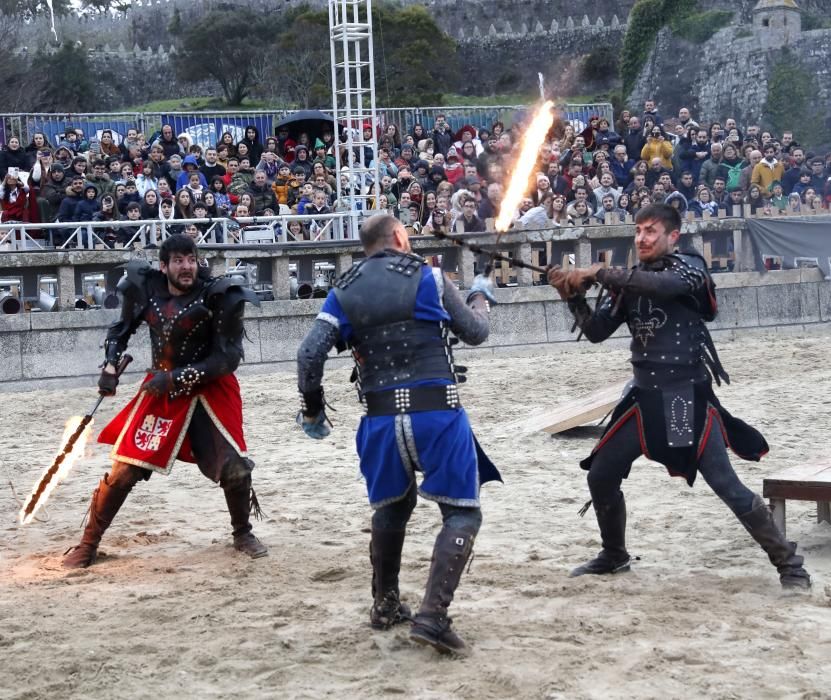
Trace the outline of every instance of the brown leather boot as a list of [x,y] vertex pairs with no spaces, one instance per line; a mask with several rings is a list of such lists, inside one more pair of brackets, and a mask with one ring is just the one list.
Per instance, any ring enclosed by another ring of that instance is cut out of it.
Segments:
[[804,561],[803,557],[796,554],[797,545],[793,542],[789,542],[781,533],[772,518],[772,514],[761,496],[755,495],[752,510],[738,517],[740,521],[751,535],[767,554],[772,564],[777,567],[780,577],[780,582],[783,588],[802,589],[811,589],[811,578],[807,571],[802,567]]
[[66,568],[87,568],[96,561],[98,546],[103,535],[129,494],[132,488],[116,488],[109,484],[109,474],[105,474],[93,494],[89,514],[89,518],[80,543],[71,550],[64,558],[62,564]]
[[370,611],[370,625],[375,629],[388,629],[394,625],[411,619],[410,608],[400,602],[399,577],[402,550],[406,532],[405,530],[372,529],[370,547],[370,559],[373,569],[372,585],[373,605]]
[[457,528],[444,526],[437,536],[425,596],[420,609],[414,620],[410,636],[417,643],[431,646],[441,653],[463,653],[466,647],[464,642],[452,629],[452,619],[446,614],[473,548],[475,532],[468,528]]
[[225,498],[231,518],[233,532],[234,548],[238,551],[242,552],[253,558],[266,557],[269,549],[253,535],[250,519],[252,494],[250,477],[239,487],[232,489],[224,489]]

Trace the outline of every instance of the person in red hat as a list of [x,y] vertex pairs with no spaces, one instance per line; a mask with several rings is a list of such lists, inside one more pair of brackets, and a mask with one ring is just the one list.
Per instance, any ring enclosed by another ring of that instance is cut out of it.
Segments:
[[455,135],[456,141],[454,144],[458,153],[462,152],[463,147],[466,142],[473,142],[476,149],[476,154],[477,156],[481,154],[483,150],[481,142],[478,138],[476,128],[471,125],[467,124],[460,129]]

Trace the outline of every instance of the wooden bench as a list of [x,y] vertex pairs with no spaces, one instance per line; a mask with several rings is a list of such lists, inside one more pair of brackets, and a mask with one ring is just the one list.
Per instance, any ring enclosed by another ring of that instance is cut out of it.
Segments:
[[786,532],[786,499],[812,501],[817,502],[817,522],[831,522],[831,464],[808,464],[794,467],[782,471],[764,479],[763,484],[763,496],[769,499],[775,522],[784,535]]

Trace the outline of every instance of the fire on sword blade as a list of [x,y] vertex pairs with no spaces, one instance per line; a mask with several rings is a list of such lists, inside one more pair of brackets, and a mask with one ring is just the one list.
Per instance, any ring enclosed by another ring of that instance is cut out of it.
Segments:
[[36,514],[46,503],[56,487],[69,473],[76,462],[84,455],[87,443],[92,430],[93,418],[89,417],[74,416],[67,421],[61,441],[61,447],[51,465],[46,468],[34,486],[29,496],[20,511],[19,516],[20,523],[24,525],[29,524],[34,518]]

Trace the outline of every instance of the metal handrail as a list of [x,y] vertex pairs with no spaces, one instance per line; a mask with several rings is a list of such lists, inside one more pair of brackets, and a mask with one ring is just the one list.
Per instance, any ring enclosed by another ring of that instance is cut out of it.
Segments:
[[[202,225],[209,224],[208,230],[201,234],[198,242],[205,243],[234,245],[235,232],[248,225],[260,225],[271,229],[275,242],[286,243],[304,243],[308,241],[296,241],[287,228],[292,221],[307,222],[326,222],[315,234],[313,240],[344,240],[345,222],[349,216],[349,212],[334,212],[326,214],[299,214],[231,218],[219,217],[164,220],[134,220],[34,223],[13,222],[0,225],[0,245],[9,244],[11,251],[31,250],[27,243],[32,242],[37,249],[68,250],[71,242],[84,238],[83,243],[72,248],[95,249],[95,240],[101,245],[106,245],[95,230],[139,227],[137,231],[122,247],[127,247],[144,238],[152,243],[164,241],[171,234],[168,229],[173,228],[177,229],[190,224]],[[71,235],[62,245],[55,247],[44,246],[27,232],[46,230],[71,230]]]

